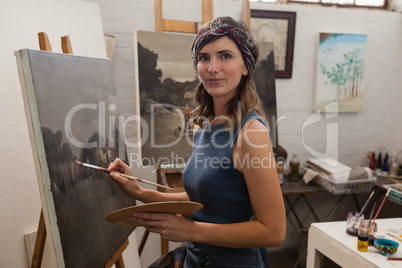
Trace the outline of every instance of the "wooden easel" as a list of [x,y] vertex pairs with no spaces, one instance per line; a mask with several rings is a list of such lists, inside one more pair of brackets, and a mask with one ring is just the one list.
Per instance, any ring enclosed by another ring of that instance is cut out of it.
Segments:
[[[197,33],[198,29],[198,22],[183,21],[166,19],[163,18],[162,4],[162,0],[155,0],[155,31],[160,32],[167,31],[172,32],[193,33]],[[202,25],[213,19],[213,0],[202,0]]]
[[[165,31],[172,32],[193,33],[197,33],[198,29],[198,22],[183,21],[166,19],[163,18],[162,0],[155,0],[155,32],[161,32]],[[213,19],[213,0],[202,0],[202,25]],[[247,25],[250,29],[250,5],[249,0],[242,0],[242,7],[241,18]]]
[[251,22],[250,16],[251,18],[250,5],[249,0],[242,0],[242,9],[241,16],[242,20],[246,23],[249,29],[251,29]]
[[[41,209],[40,217],[39,221],[37,234],[32,259],[31,268],[39,268],[41,267],[45,244],[47,233],[45,224],[44,219],[43,209]],[[114,265],[118,268],[123,268],[125,267],[122,254],[129,244],[128,239],[126,239],[117,251],[113,255],[104,267],[109,268]],[[50,42],[46,33],[40,32],[38,34],[39,44],[40,50],[52,52],[52,48]],[[61,45],[63,53],[68,54],[73,54],[73,52],[69,36],[67,35],[61,37]]]

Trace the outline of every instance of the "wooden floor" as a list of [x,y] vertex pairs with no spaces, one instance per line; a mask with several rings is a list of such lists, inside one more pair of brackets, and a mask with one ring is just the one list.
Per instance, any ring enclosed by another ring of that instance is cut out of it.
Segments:
[[[304,259],[296,266],[294,266],[299,256],[298,257],[298,252],[297,248],[293,249],[283,249],[276,251],[271,251],[269,252],[269,256],[271,264],[271,268],[305,268],[306,266],[306,259]],[[322,266],[324,268],[340,268],[340,266],[336,264],[326,257]]]

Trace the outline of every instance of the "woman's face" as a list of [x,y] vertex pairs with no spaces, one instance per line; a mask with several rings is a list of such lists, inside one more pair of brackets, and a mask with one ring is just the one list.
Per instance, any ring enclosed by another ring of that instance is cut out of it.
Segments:
[[248,72],[241,53],[234,41],[226,36],[224,36],[204,46],[197,55],[197,68],[199,77],[207,92],[216,100],[222,100],[224,104],[234,97],[236,93],[237,87],[243,75],[246,76]]

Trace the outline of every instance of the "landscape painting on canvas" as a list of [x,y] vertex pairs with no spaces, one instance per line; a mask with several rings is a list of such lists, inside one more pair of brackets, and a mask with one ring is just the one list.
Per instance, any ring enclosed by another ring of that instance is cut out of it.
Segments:
[[58,267],[104,267],[107,262],[132,232],[134,228],[120,226],[107,222],[105,218],[108,214],[118,209],[135,205],[135,200],[123,194],[119,187],[107,181],[105,173],[77,165],[76,160],[107,168],[110,162],[117,157],[124,158],[126,154],[124,142],[121,136],[122,131],[119,125],[116,93],[114,87],[110,60],[76,56],[50,52],[24,49],[16,52],[25,107],[41,197],[47,233],[51,238]]
[[173,165],[178,166],[186,164],[192,152],[192,125],[186,116],[190,110],[194,109],[196,105],[193,101],[193,91],[198,82],[192,60],[190,50],[194,35],[187,34],[165,33],[141,31],[136,31],[136,48],[137,78],[139,93],[139,110],[141,117],[146,123],[141,126],[141,157],[143,166],[150,166]]
[[[151,165],[155,166],[168,165],[182,166],[186,164],[192,152],[193,126],[186,116],[190,110],[194,109],[197,105],[193,100],[193,92],[199,81],[196,75],[190,51],[194,36],[186,34],[164,33],[141,31],[136,31],[136,59],[138,74],[137,76],[140,114],[146,123],[141,123],[141,144],[142,164],[146,166]],[[275,151],[277,146],[275,72],[273,44],[269,42],[259,42],[260,55],[253,73],[257,88],[257,92],[262,100],[267,120],[272,132],[272,143]]]
[[365,69],[365,59],[367,39],[367,35],[357,34],[323,33],[319,33],[318,48],[316,71],[315,100],[315,110],[327,111],[350,112],[357,112],[362,111],[363,104]]

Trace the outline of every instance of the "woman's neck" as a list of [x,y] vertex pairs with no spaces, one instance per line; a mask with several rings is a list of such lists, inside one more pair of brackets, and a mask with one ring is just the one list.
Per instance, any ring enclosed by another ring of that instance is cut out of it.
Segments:
[[226,110],[227,100],[219,99],[221,100],[217,99],[214,98],[213,102],[214,112],[215,117],[224,116],[226,115]]
[[222,104],[216,103],[214,101],[214,118],[211,119],[211,123],[213,124],[217,124],[226,122],[227,121],[226,114],[225,104],[220,105]]

